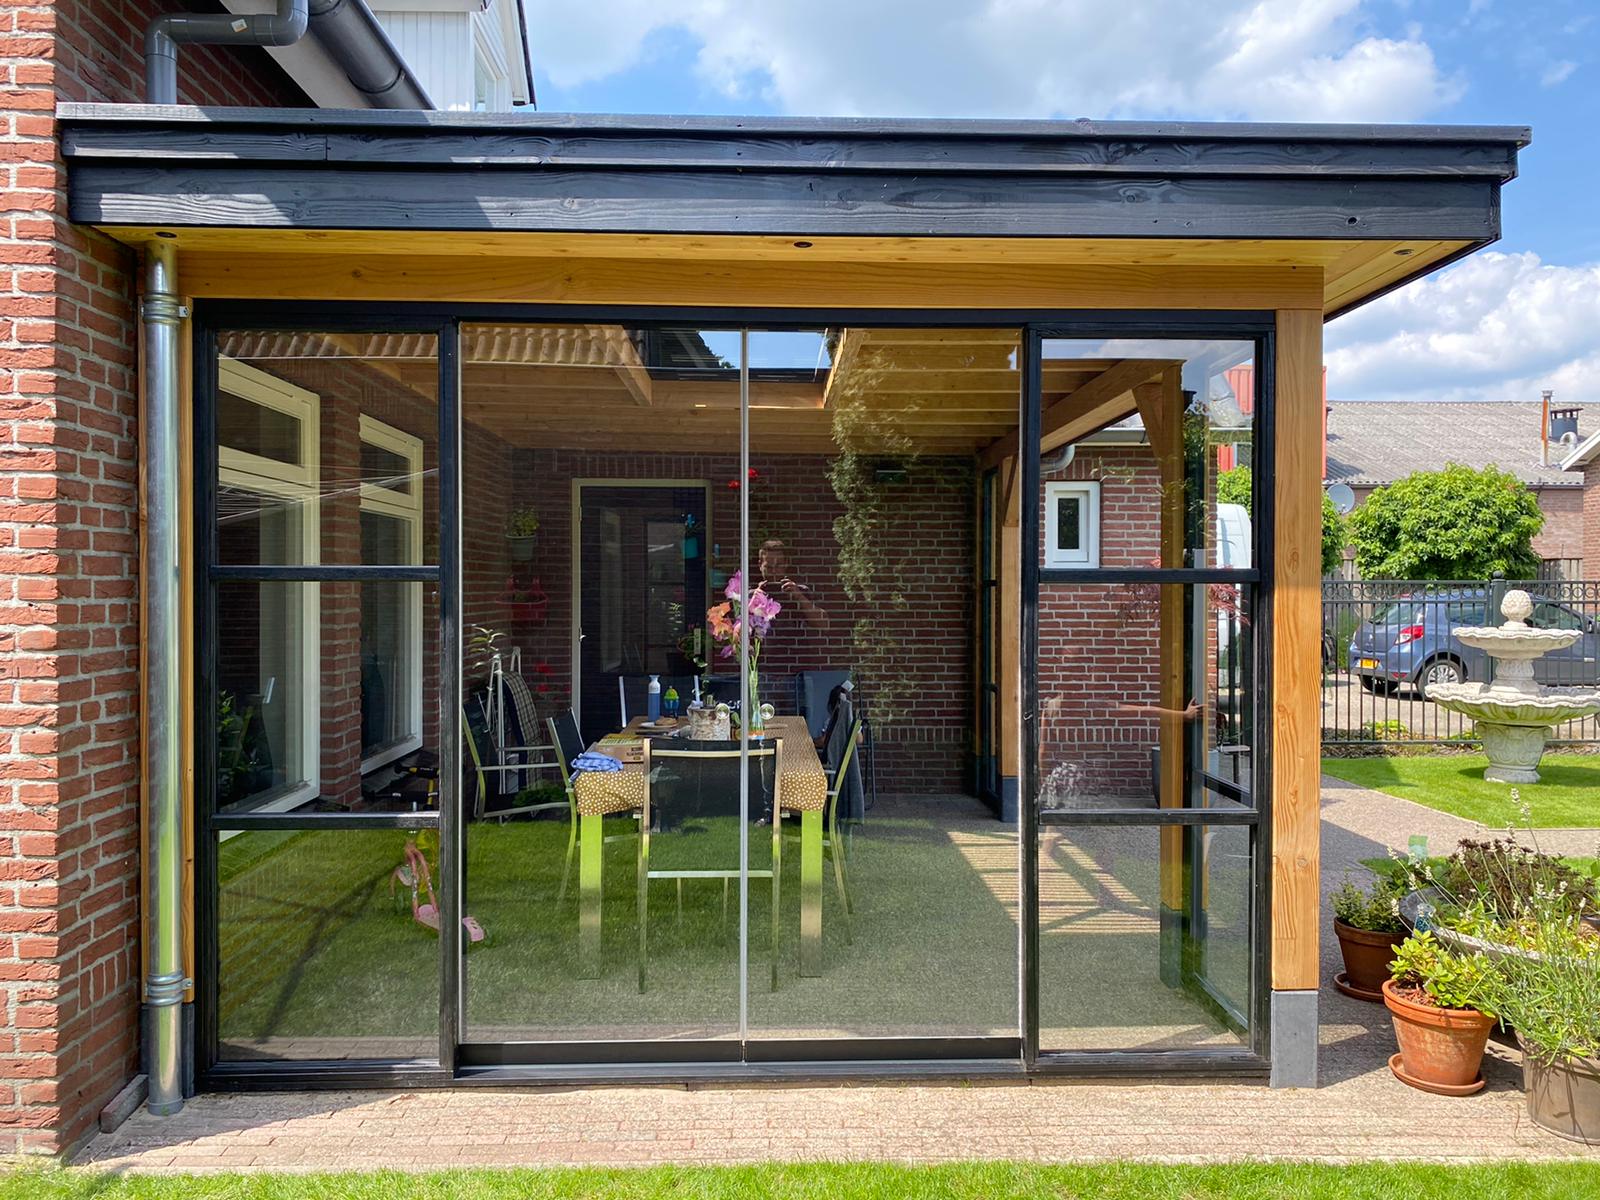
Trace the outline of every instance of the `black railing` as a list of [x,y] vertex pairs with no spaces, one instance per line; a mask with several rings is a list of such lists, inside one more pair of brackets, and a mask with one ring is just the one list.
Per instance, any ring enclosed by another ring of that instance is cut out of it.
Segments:
[[[1528,581],[1489,579],[1446,581],[1356,580],[1330,578],[1323,581],[1323,740],[1326,745],[1474,742],[1473,720],[1429,701],[1429,684],[1448,681],[1485,682],[1492,680],[1492,664],[1486,656],[1463,645],[1450,631],[1461,625],[1501,624],[1500,601],[1511,588],[1523,588],[1536,600],[1532,624],[1577,629],[1581,635],[1570,650],[1546,656],[1536,664],[1536,677],[1548,686],[1600,687],[1600,580],[1543,579]],[[1551,739],[1558,743],[1600,743],[1600,721],[1591,717],[1557,725]]]

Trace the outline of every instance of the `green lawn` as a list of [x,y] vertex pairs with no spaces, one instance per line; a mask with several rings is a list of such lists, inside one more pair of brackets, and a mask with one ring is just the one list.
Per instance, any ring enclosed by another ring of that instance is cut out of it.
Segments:
[[1011,1197],[1050,1200],[1268,1200],[1294,1195],[1301,1200],[1568,1200],[1600,1196],[1600,1165],[1571,1163],[1511,1164],[1462,1167],[1382,1163],[1343,1167],[1241,1163],[1206,1167],[1127,1164],[1064,1166],[972,1163],[924,1168],[874,1164],[815,1164],[722,1168],[660,1168],[641,1170],[460,1171],[412,1175],[387,1172],[365,1174],[168,1177],[22,1171],[0,1179],[0,1200],[364,1200],[577,1200],[752,1200],[759,1197],[774,1200],[1003,1200]]
[[[1449,755],[1322,759],[1323,772],[1340,779],[1374,789],[1495,828],[1523,822],[1510,785],[1488,782],[1481,776],[1487,762],[1482,754]],[[1521,803],[1528,807],[1534,828],[1600,827],[1600,755],[1547,754],[1540,767],[1541,782],[1518,787]]]

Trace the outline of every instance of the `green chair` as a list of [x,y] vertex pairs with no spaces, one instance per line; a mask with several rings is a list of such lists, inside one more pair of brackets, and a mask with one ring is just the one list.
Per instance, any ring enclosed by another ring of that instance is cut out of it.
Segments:
[[[854,907],[848,888],[846,863],[846,842],[840,831],[839,796],[862,734],[863,720],[858,717],[852,724],[840,762],[830,781],[824,807],[823,824],[823,856],[832,862],[836,888],[844,918],[844,928],[847,943],[853,943],[852,918]],[[797,831],[787,836],[797,837]]]
[[[477,720],[473,719],[471,704],[463,706],[462,718],[463,742],[467,752],[466,769],[472,774],[469,786],[472,790],[470,809],[474,819],[496,819],[502,822],[510,816],[565,810],[568,816],[569,838],[559,899],[564,896],[575,853],[577,830],[577,811],[567,763],[561,762],[561,772],[566,784],[565,799],[531,804],[515,804],[502,808],[490,808],[491,797],[498,798],[501,790],[490,778],[502,779],[508,774],[526,772],[530,766],[521,763],[501,764],[489,760],[496,756],[496,749],[481,707],[477,708]],[[513,748],[539,751],[543,747]]]
[[[639,991],[646,991],[648,963],[648,890],[651,879],[678,880],[680,903],[683,879],[722,879],[726,904],[727,882],[740,877],[737,851],[722,847],[731,861],[705,863],[687,867],[651,867],[652,838],[687,838],[719,821],[739,822],[740,814],[737,773],[708,787],[704,776],[721,772],[700,772],[693,786],[663,786],[660,770],[672,763],[713,764],[741,759],[741,751],[724,743],[689,743],[681,749],[645,739],[643,765],[645,781],[637,861],[638,977]],[[768,766],[772,778],[771,869],[748,869],[747,877],[771,879],[772,991],[778,989],[778,970],[781,861],[781,739],[773,739],[766,747],[748,749],[749,762],[763,785]],[[759,809],[752,796],[749,812],[765,810],[764,795]]]

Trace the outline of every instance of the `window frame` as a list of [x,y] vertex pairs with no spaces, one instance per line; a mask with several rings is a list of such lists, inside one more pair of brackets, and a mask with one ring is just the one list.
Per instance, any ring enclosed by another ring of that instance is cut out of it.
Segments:
[[[423,486],[424,441],[366,413],[359,414],[359,438],[361,445],[372,445],[401,457],[407,465],[406,478],[414,482],[409,492],[361,479],[359,506],[361,514],[372,513],[404,523],[407,562],[397,565],[414,566],[422,564],[424,507]],[[401,582],[402,606],[397,618],[405,649],[405,723],[410,732],[379,747],[360,760],[359,769],[363,776],[423,747],[423,691],[422,582]]]
[[[294,418],[299,424],[300,463],[292,464],[216,444],[217,487],[240,487],[285,500],[299,519],[299,568],[320,565],[320,427],[321,397],[234,359],[218,355],[217,390]],[[293,606],[296,627],[285,632],[300,644],[298,686],[283,686],[284,700],[296,708],[287,725],[297,733],[293,757],[298,760],[298,780],[268,792],[269,800],[247,811],[254,814],[290,813],[320,795],[321,689],[310,685],[321,673],[320,585],[312,581],[299,581],[299,603]]]
[[[1100,567],[1101,488],[1100,481],[1090,480],[1046,481],[1044,505],[1045,514],[1044,565],[1047,569],[1094,570]],[[1059,501],[1070,496],[1080,497],[1079,521],[1080,551],[1062,551],[1056,544],[1059,531]]]

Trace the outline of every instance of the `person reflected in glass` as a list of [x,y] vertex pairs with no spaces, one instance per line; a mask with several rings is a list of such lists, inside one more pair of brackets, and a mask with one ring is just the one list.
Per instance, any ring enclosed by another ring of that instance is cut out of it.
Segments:
[[828,628],[829,617],[826,611],[815,599],[811,588],[793,578],[790,572],[787,548],[781,540],[769,539],[761,544],[758,551],[759,588],[768,595],[781,599],[785,611],[797,613],[806,626],[816,631]]

